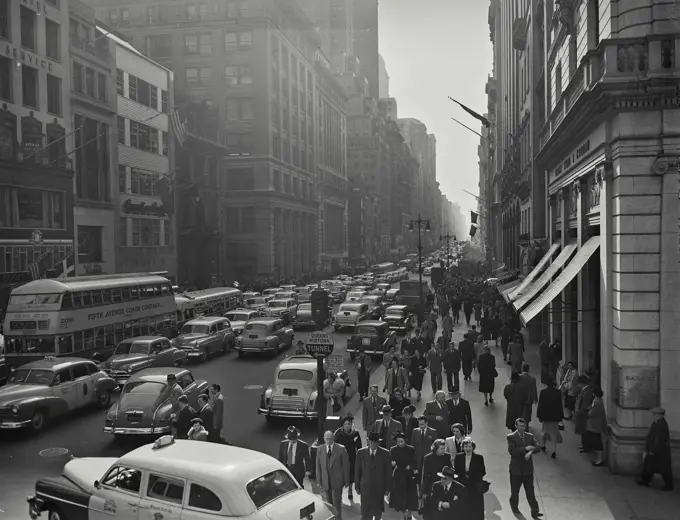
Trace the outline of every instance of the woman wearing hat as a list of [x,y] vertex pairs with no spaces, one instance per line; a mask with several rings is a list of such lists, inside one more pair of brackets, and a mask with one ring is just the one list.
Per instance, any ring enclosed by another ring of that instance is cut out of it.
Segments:
[[484,520],[484,500],[482,487],[483,483],[483,478],[486,472],[483,456],[475,453],[476,444],[471,438],[467,437],[462,441],[463,452],[455,455],[453,466],[458,477],[458,481],[466,487],[467,491],[467,495],[466,510],[467,508],[466,520]]
[[392,407],[393,411],[393,416],[398,420],[401,418],[404,408],[411,405],[411,400],[404,396],[404,391],[400,388],[395,388],[391,397],[388,404]]
[[348,454],[350,465],[350,485],[348,493],[349,501],[353,500],[352,484],[354,484],[356,456],[358,450],[362,448],[362,441],[359,432],[354,427],[354,419],[351,414],[347,414],[343,419],[342,426],[335,431],[334,436],[335,442],[344,446]]
[[402,412],[402,416],[399,420],[402,425],[402,430],[406,436],[406,443],[411,445],[412,441],[412,434],[413,430],[419,427],[418,419],[414,415],[417,408],[413,405],[409,405],[404,408]]
[[418,472],[416,466],[415,449],[406,443],[406,434],[403,432],[398,432],[394,436],[397,445],[391,448],[392,482],[392,488],[390,496],[389,506],[396,511],[404,513],[404,519],[408,519],[412,517],[412,513],[419,509],[417,483]]
[[446,453],[446,445],[444,439],[436,439],[432,445],[431,452],[424,457],[423,462],[422,480],[420,492],[425,499],[431,493],[433,484],[437,479],[437,475],[444,467],[449,466],[451,462],[450,455]]

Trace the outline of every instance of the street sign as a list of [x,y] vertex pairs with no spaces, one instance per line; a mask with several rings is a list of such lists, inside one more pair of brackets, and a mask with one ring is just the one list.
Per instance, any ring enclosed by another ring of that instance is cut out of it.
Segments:
[[326,373],[330,372],[339,373],[344,370],[344,362],[342,354],[330,354],[326,359],[325,363],[325,367]]
[[316,331],[311,333],[306,344],[306,349],[309,354],[317,358],[326,358],[333,352],[334,344],[332,337],[328,333],[320,331]]

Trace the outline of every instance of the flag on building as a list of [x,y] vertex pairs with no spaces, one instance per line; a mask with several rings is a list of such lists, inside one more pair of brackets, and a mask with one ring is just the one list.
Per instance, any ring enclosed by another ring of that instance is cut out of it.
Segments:
[[183,108],[187,106],[189,102],[186,102],[176,107],[171,113],[170,116],[172,126],[176,140],[180,147],[184,146],[187,136],[187,124],[186,115],[184,112]]
[[471,236],[469,237],[474,237],[477,231],[477,227],[475,225],[471,225],[469,235]]
[[46,264],[48,259],[51,255],[51,251],[48,251],[39,256],[29,267],[29,271],[33,280],[37,280],[43,278],[46,272]]
[[457,104],[464,110],[472,116],[479,120],[485,127],[489,128],[491,125],[490,121],[487,118],[471,109],[465,105],[450,97],[449,98]]
[[64,258],[54,266],[55,272],[55,276],[58,278],[66,278],[75,275],[75,252],[71,252]]
[[471,223],[473,224],[477,224],[478,217],[478,213],[474,211],[471,211]]

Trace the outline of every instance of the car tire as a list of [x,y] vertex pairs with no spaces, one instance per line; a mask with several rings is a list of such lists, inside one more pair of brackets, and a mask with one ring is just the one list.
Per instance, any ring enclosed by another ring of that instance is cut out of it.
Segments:
[[48,513],[47,520],[66,520],[66,518],[58,507],[54,506],[51,506]]
[[47,424],[48,420],[47,413],[43,410],[40,409],[35,411],[31,419],[30,427],[33,432],[36,433],[44,429]]
[[112,394],[111,391],[107,390],[106,391],[102,391],[97,397],[97,402],[99,407],[103,409],[105,409],[109,407],[111,403]]
[[206,361],[208,357],[208,353],[207,350],[205,350],[201,352],[200,358],[199,358],[201,363],[205,362]]

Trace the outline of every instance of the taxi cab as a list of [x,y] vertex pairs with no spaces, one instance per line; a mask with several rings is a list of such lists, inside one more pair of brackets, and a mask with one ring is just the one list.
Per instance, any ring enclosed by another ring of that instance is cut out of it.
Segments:
[[45,477],[36,482],[34,495],[27,499],[30,519],[45,518],[52,520],[99,520],[103,518],[158,520],[203,520],[207,519],[274,520],[301,519],[331,520],[335,518],[335,510],[318,496],[302,488],[284,465],[269,455],[246,449],[221,444],[187,440],[176,440],[168,435],[117,458],[103,457],[75,458],[66,463],[60,477]]

